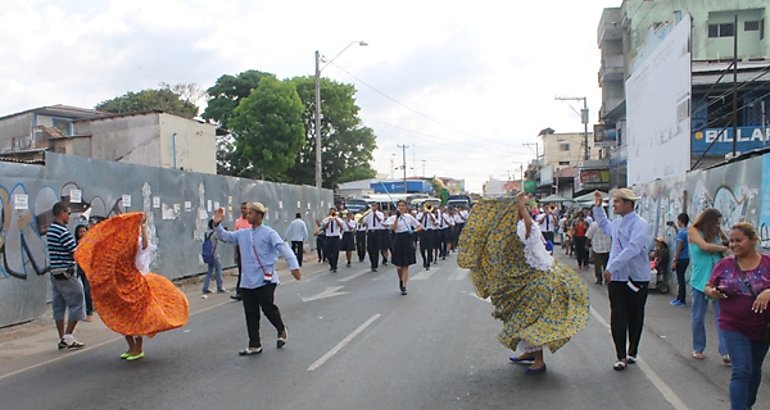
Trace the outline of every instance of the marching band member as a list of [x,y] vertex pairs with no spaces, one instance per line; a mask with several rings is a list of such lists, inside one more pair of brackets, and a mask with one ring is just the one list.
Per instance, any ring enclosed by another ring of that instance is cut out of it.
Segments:
[[423,212],[418,213],[416,218],[424,228],[424,230],[420,232],[420,250],[423,262],[423,266],[425,270],[430,270],[430,264],[434,261],[433,248],[434,250],[435,235],[437,226],[436,222],[437,220],[434,214],[424,207]]
[[359,262],[363,262],[366,254],[366,247],[367,227],[363,222],[363,218],[356,224],[355,240]]
[[371,266],[371,272],[377,272],[380,249],[380,243],[381,233],[384,228],[383,224],[382,224],[385,219],[384,214],[378,210],[379,207],[377,203],[371,203],[371,212],[362,219],[363,224],[367,227],[367,251],[369,255]]
[[409,266],[416,262],[415,253],[411,236],[416,232],[422,232],[424,228],[407,210],[406,202],[401,199],[398,203],[398,209],[393,216],[389,217],[385,223],[394,234],[393,253],[392,263],[396,266],[399,279],[399,287],[402,295],[407,295],[407,285],[409,273]]
[[438,213],[439,237],[439,255],[443,261],[448,254],[448,245],[451,240],[450,235],[451,231],[450,229],[454,224],[454,223],[444,205],[440,205]]
[[342,248],[345,252],[347,263],[346,267],[351,267],[352,252],[355,248],[355,234],[357,225],[354,219],[354,215],[350,212],[346,211],[344,223],[345,225],[342,238]]
[[[384,226],[380,233],[380,251],[383,258],[382,263],[383,266],[387,266],[388,262],[389,254],[392,247],[392,234],[391,230]],[[390,210],[384,210],[383,213],[385,219],[388,219],[391,215]]]
[[321,225],[325,233],[325,254],[330,265],[330,270],[336,273],[338,262],[342,236],[345,228],[345,224],[343,220],[337,216],[337,212],[336,208],[332,207],[329,212],[329,216],[322,220]]

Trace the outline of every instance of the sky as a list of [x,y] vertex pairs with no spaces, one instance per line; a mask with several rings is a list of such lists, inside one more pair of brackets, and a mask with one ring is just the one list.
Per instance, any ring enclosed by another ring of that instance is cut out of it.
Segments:
[[[591,122],[597,122],[601,98],[597,78],[600,62],[596,36],[598,23],[604,7],[620,7],[621,0],[559,0],[522,2],[438,0],[373,2],[330,0],[323,1],[203,0],[124,1],[96,0],[4,0],[0,13],[0,69],[0,116],[32,108],[57,104],[89,107],[127,92],[159,87],[159,83],[195,83],[207,89],[223,74],[235,74],[252,69],[272,73],[281,79],[314,74],[316,49],[331,62],[324,67],[322,76],[356,86],[362,124],[375,130],[377,145],[372,166],[381,174],[403,177],[403,171],[392,169],[402,165],[405,145],[407,176],[440,176],[465,179],[467,191],[479,192],[487,179],[520,179],[520,169],[535,157],[535,144],[539,130],[549,127],[559,132],[583,132],[579,116],[573,110],[583,103],[555,101],[555,97],[587,97]],[[365,41],[368,46],[351,45],[355,41]]]

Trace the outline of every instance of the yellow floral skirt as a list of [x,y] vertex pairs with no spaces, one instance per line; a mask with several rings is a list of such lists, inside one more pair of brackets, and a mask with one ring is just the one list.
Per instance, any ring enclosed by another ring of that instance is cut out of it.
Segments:
[[471,278],[478,295],[483,298],[489,297],[494,309],[492,316],[504,323],[498,338],[499,342],[514,351],[522,339],[534,346],[545,346],[554,352],[567,343],[573,335],[586,326],[589,312],[588,288],[572,269],[555,260],[552,270],[547,272],[530,267],[525,261],[524,246],[516,231],[519,218],[517,202],[511,198],[484,200],[475,204],[459,240],[458,266],[471,270]]

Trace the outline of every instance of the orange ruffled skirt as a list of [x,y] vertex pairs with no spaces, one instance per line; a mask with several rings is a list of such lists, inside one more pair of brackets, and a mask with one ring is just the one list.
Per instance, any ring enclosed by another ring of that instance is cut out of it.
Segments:
[[188,322],[189,312],[189,304],[185,295],[165,277],[152,273],[143,276],[134,265],[137,252],[139,227],[142,219],[142,213],[127,213],[107,219],[92,227],[78,245],[74,256],[89,280],[94,307],[107,327],[120,334],[131,335],[153,336],[157,333],[184,326]]

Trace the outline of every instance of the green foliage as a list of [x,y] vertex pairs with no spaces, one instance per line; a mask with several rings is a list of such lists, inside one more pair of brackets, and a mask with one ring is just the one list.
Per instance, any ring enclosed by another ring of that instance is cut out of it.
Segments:
[[210,87],[207,92],[210,97],[206,109],[202,115],[203,119],[215,121],[221,126],[228,128],[228,122],[241,100],[249,96],[253,90],[257,88],[261,79],[267,76],[274,77],[273,74],[266,73],[255,70],[248,70],[235,76],[229,75],[223,75],[218,78],[214,86]]
[[251,91],[248,97],[241,99],[227,122],[234,139],[234,150],[231,155],[231,164],[234,175],[252,178],[278,180],[282,179],[285,171],[291,167],[297,156],[305,132],[301,118],[303,110],[302,102],[293,83],[288,81],[281,81],[272,76],[264,76],[259,82],[259,86]]
[[128,92],[121,96],[99,103],[95,108],[96,110],[115,113],[130,113],[157,110],[187,118],[194,118],[198,112],[198,108],[193,102],[184,100],[180,95],[176,93],[166,84],[164,88],[156,89],[147,89],[137,92]]
[[[371,168],[372,154],[376,146],[376,138],[372,129],[361,125],[358,115],[360,109],[354,102],[355,89],[353,85],[339,83],[325,79],[321,79],[321,105],[322,167],[323,187],[334,188],[344,182],[375,177],[376,171]],[[304,104],[304,110],[302,117],[306,132],[302,148],[295,164],[287,173],[291,182],[301,184],[314,185],[315,175],[315,77],[307,76],[292,79]]]

